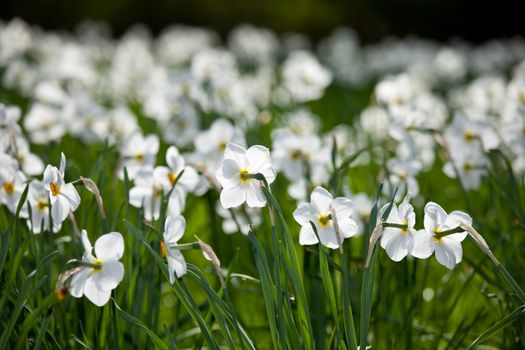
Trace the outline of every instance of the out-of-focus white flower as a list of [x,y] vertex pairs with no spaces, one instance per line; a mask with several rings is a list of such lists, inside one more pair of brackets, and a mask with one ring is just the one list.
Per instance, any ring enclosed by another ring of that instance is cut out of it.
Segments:
[[299,108],[285,115],[285,122],[289,129],[294,133],[298,135],[309,135],[317,133],[319,129],[320,124],[319,117],[306,108]]
[[283,84],[286,89],[290,94],[293,100],[300,102],[319,99],[323,94],[325,89],[332,82],[332,74],[318,62],[316,58],[310,53],[306,51],[295,51],[290,54],[284,63],[282,68]]
[[452,48],[442,48],[437,54],[435,59],[433,63],[437,72],[438,76],[446,82],[453,82],[458,80],[464,77],[467,71],[467,63],[465,57],[458,51]]
[[455,178],[459,175],[461,182],[465,189],[478,189],[480,186],[482,177],[488,172],[489,161],[481,149],[473,147],[473,148],[459,149],[451,153],[451,159],[443,165],[443,171],[448,177]]
[[171,107],[170,116],[168,120],[161,123],[162,127],[162,135],[164,140],[174,144],[179,147],[185,147],[192,143],[198,133],[199,123],[199,118],[194,106],[187,102],[177,101],[168,106]]
[[195,137],[194,141],[195,147],[197,152],[205,156],[207,159],[206,163],[211,165],[214,171],[222,158],[227,144],[229,143],[233,143],[243,147],[245,146],[245,139],[243,131],[239,128],[235,126],[227,120],[222,118],[214,121],[208,130],[202,131]]
[[134,181],[135,186],[130,189],[129,194],[129,204],[137,208],[143,208],[145,221],[150,221],[157,220],[160,215],[161,203],[163,191],[162,185],[155,180],[153,169],[149,168],[141,168],[136,174]]
[[180,65],[189,62],[196,53],[206,48],[213,46],[217,39],[216,34],[206,29],[193,27],[177,25],[178,26],[169,27],[164,30],[157,41],[157,51],[160,61],[170,66]]
[[383,108],[376,106],[371,106],[366,108],[361,112],[360,121],[362,127],[369,135],[375,139],[382,140],[388,136],[389,132],[390,121],[387,112]]
[[180,214],[184,208],[186,195],[194,190],[199,180],[199,176],[196,171],[192,166],[186,165],[184,158],[175,146],[170,146],[166,153],[166,162],[168,166],[156,166],[153,173],[155,183],[161,186],[165,194],[171,193],[169,200],[170,207],[172,213]]
[[220,200],[223,207],[227,209],[237,207],[246,202],[249,207],[262,207],[266,205],[266,200],[262,191],[260,181],[251,177],[258,173],[263,175],[270,185],[275,179],[276,175],[271,163],[270,152],[266,147],[258,145],[251,146],[247,150],[240,146],[230,142],[226,147],[223,160],[220,164],[216,172],[217,179],[223,188],[220,195]]
[[51,209],[51,216],[55,224],[62,223],[67,217],[70,212],[74,212],[78,207],[80,203],[80,197],[73,184],[69,183],[65,183],[65,176],[66,160],[65,156],[62,152],[61,155],[60,169],[48,164],[44,172],[43,184],[50,197]]
[[[299,243],[302,245],[308,245],[317,244],[319,241],[312,227],[310,222],[313,222],[316,228],[322,244],[332,249],[337,249],[344,239],[351,237],[357,234],[357,226],[355,222],[351,217],[353,212],[353,205],[351,200],[341,197],[334,198],[327,190],[321,187],[316,187],[312,192],[310,198],[310,203],[306,203],[300,204],[293,214],[294,218],[301,226],[299,237]],[[337,237],[334,221],[336,221],[341,237]],[[336,218],[332,217],[335,213]]]
[[439,263],[452,270],[462,259],[462,249],[461,242],[466,238],[467,233],[463,231],[461,232],[440,236],[441,232],[457,228],[461,222],[472,225],[472,218],[466,213],[459,211],[454,211],[449,214],[446,213],[441,206],[433,202],[430,202],[425,205],[424,229],[419,231],[414,234],[414,245],[410,254],[418,258],[425,259],[431,256],[434,252]]
[[326,163],[330,161],[328,149],[321,149],[321,141],[317,136],[312,134],[308,135],[296,135],[288,129],[277,129],[272,133],[273,147],[273,154],[272,161],[277,171],[282,171],[289,180],[294,181],[305,175],[310,165],[317,162],[322,163]]
[[72,277],[70,289],[70,294],[74,297],[79,298],[85,295],[91,302],[100,307],[106,304],[109,300],[111,295],[111,291],[116,288],[123,278],[124,274],[124,266],[119,260],[122,258],[124,250],[124,240],[121,234],[117,232],[113,232],[102,235],[96,240],[94,248],[95,256],[92,253],[93,248],[88,238],[86,230],[82,230],[82,241],[85,251],[81,261],[91,265],[84,267]]
[[[6,205],[10,212],[14,214],[15,213],[23,192],[25,188],[27,179],[25,175],[14,166],[17,163],[10,162],[5,164],[5,167],[0,168],[0,203]],[[27,209],[25,206],[21,208],[20,217],[25,218],[27,217]],[[9,159],[9,157],[2,157],[0,160],[5,159]],[[12,167],[8,164],[11,163]]]
[[247,24],[242,24],[233,29],[228,38],[228,45],[233,52],[243,61],[259,63],[266,63],[271,62],[275,55],[279,46],[278,40],[275,34],[268,29],[260,28]]
[[235,70],[235,61],[230,52],[224,50],[212,49],[204,49],[193,56],[191,64],[191,71],[194,77],[202,81],[206,81],[217,75],[228,74]]
[[38,103],[33,104],[28,113],[24,119],[24,126],[27,131],[32,142],[39,144],[43,144],[60,139],[66,132],[66,122],[68,118],[66,115],[70,112],[65,108],[60,108],[54,107],[37,102]]
[[[157,136],[153,134],[145,136],[138,132],[136,132],[127,139],[122,146],[121,150],[122,164],[121,168],[126,168],[129,179],[133,180],[136,176],[139,170],[143,168],[151,168],[154,166],[156,157],[159,147],[159,140]],[[124,176],[123,171],[119,171],[119,176],[122,180]]]
[[390,158],[387,163],[387,167],[389,174],[388,178],[391,186],[385,186],[385,193],[389,196],[393,194],[396,188],[398,188],[395,200],[398,201],[407,193],[411,193],[415,197],[419,192],[419,185],[416,177],[421,169],[421,165],[420,162],[412,158],[402,158],[404,159]]
[[19,163],[19,166],[24,173],[28,175],[34,176],[42,174],[44,168],[44,164],[40,158],[35,154],[30,152],[29,145],[25,138],[20,137],[15,140],[16,146],[13,150],[15,156]]
[[497,148],[501,142],[495,130],[494,126],[487,122],[474,120],[463,114],[459,113],[454,116],[453,122],[445,129],[444,134],[445,139],[449,145],[451,152],[458,150],[460,151],[466,148],[474,148],[481,147],[486,151]]
[[[232,208],[228,210],[222,207],[221,203],[217,203],[216,208],[217,212],[222,218],[222,228],[225,234],[231,234],[235,233],[239,231],[244,235],[248,235],[250,229],[250,225],[256,227],[261,224],[261,209],[257,208],[243,207]],[[231,213],[230,210],[233,210],[234,214]],[[240,225],[237,228],[237,222]],[[236,215],[234,220],[233,215]]]

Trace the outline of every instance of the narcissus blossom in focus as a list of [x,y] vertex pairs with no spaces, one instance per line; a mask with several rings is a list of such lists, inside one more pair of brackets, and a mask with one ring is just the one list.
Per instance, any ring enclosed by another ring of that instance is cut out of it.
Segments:
[[[306,203],[300,204],[293,214],[294,218],[301,226],[299,241],[300,245],[308,245],[317,244],[319,241],[312,227],[310,221],[315,224],[318,234],[322,244],[332,249],[338,248],[343,239],[351,237],[357,234],[358,230],[357,224],[351,217],[353,210],[353,204],[351,200],[343,197],[334,198],[327,190],[319,186],[314,189],[310,197],[310,203]],[[337,237],[336,230],[334,224],[335,218],[340,232],[341,237]]]
[[267,147],[256,145],[252,146],[246,150],[240,146],[230,142],[226,147],[223,160],[220,164],[216,172],[217,179],[223,188],[220,195],[220,202],[225,209],[241,206],[245,201],[249,207],[265,207],[266,201],[261,188],[261,182],[251,176],[260,173],[265,177],[269,185],[275,180],[276,175],[271,163],[270,153]]
[[78,193],[72,183],[65,183],[64,177],[65,175],[66,159],[64,154],[62,152],[61,157],[60,169],[58,169],[54,166],[48,164],[44,172],[43,182],[45,189],[49,192],[51,207],[51,216],[55,224],[62,223],[67,217],[70,212],[74,212],[78,207],[80,203],[80,198]]
[[116,288],[121,281],[124,275],[124,266],[119,260],[122,258],[124,250],[124,241],[122,235],[117,232],[113,232],[102,235],[96,240],[94,249],[95,255],[92,254],[93,248],[87,234],[86,230],[82,230],[82,241],[85,251],[82,260],[87,265],[74,275],[71,282],[70,293],[73,297],[79,298],[85,295],[91,302],[100,307],[104,305],[108,302],[111,295],[111,291]]
[[[416,231],[414,228],[416,217],[412,205],[409,203],[410,199],[410,195],[407,195],[399,207],[394,203],[386,220],[387,223],[396,224],[403,227],[384,227],[381,240],[381,247],[385,249],[388,255],[392,260],[397,262],[401,260],[412,250],[414,233],[416,235]],[[381,208],[381,215],[388,208],[389,204],[387,204]]]
[[442,207],[432,201],[425,205],[424,229],[419,231],[414,234],[414,246],[411,252],[412,255],[418,258],[425,259],[431,256],[434,252],[439,263],[452,270],[462,259],[462,249],[461,242],[466,238],[467,234],[465,231],[450,234],[440,235],[445,231],[451,230],[457,228],[460,222],[464,223],[468,225],[472,225],[472,218],[466,213],[459,211],[454,211],[449,214],[446,213]]

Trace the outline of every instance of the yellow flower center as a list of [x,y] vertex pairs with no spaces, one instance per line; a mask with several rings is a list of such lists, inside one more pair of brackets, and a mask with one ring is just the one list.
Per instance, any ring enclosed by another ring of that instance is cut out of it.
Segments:
[[137,161],[143,161],[144,157],[145,156],[141,153],[137,153],[134,155],[134,159]]
[[218,148],[222,151],[224,151],[226,147],[227,143],[226,141],[222,140],[219,143]]
[[472,131],[468,130],[464,132],[464,140],[468,143],[473,142],[475,138],[475,134]]
[[474,166],[472,162],[466,161],[468,162],[465,162],[463,167],[466,172],[473,170]]
[[43,198],[40,198],[37,203],[36,206],[36,208],[40,211],[44,211],[47,206],[48,206],[48,202],[47,199]]
[[293,150],[290,154],[290,158],[293,160],[299,160],[302,156],[302,152],[299,150]]
[[99,259],[95,259],[92,261],[93,267],[93,273],[97,273],[100,272],[103,266],[103,261]]
[[326,227],[330,225],[331,218],[330,214],[321,214],[320,216],[319,214],[318,222],[321,227]]
[[174,185],[176,180],[177,180],[177,176],[176,174],[172,172],[168,172],[167,177],[169,181],[172,186]]
[[434,231],[435,235],[431,237],[433,238],[435,242],[440,243],[441,243],[442,239],[443,238],[438,235],[442,232],[442,229],[440,227],[436,227],[435,232]]
[[240,179],[242,183],[244,183],[248,182],[251,178],[249,171],[245,168],[240,171]]
[[14,184],[12,182],[6,181],[5,183],[4,181],[3,187],[6,193],[9,195],[13,194],[13,193],[15,189]]
[[60,187],[57,183],[53,182],[51,183],[50,184],[50,189],[53,196],[58,196],[60,193]]
[[402,220],[401,226],[402,224],[403,228],[401,230],[401,234],[406,235],[407,233],[408,235],[410,231],[408,229],[408,222],[406,220]]

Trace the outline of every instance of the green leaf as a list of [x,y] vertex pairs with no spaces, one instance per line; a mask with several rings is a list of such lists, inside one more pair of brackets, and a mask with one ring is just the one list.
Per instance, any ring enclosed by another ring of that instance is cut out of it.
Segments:
[[521,317],[525,314],[525,304],[516,309],[511,313],[485,331],[479,336],[475,339],[473,343],[466,350],[472,349],[476,345],[484,341],[490,337],[504,328],[508,326]]
[[132,315],[128,314],[127,312],[123,311],[113,298],[112,299],[113,303],[117,312],[123,319],[132,324],[140,328],[145,331],[157,348],[168,350],[169,349],[167,345],[150,329],[145,325],[137,318]]

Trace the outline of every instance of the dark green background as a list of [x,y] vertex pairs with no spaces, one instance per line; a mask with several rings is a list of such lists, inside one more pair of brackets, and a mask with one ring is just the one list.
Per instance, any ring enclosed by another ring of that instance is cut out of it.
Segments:
[[525,31],[523,12],[519,10],[523,1],[502,0],[497,2],[446,0],[357,0],[353,1],[335,0],[330,1],[308,0],[267,0],[263,1],[241,0],[195,0],[191,1],[143,0],[0,0],[0,18],[5,20],[17,16],[48,29],[73,29],[83,19],[89,18],[107,21],[117,36],[136,22],[145,23],[154,33],[171,23],[183,23],[206,26],[216,29],[223,36],[238,23],[247,22],[268,27],[280,32],[297,31],[305,33],[314,38],[326,36],[335,26],[349,25],[355,28],[365,42],[378,40],[387,35],[415,35],[443,40],[458,36],[476,42],[498,37],[506,37],[518,34],[523,35]]

